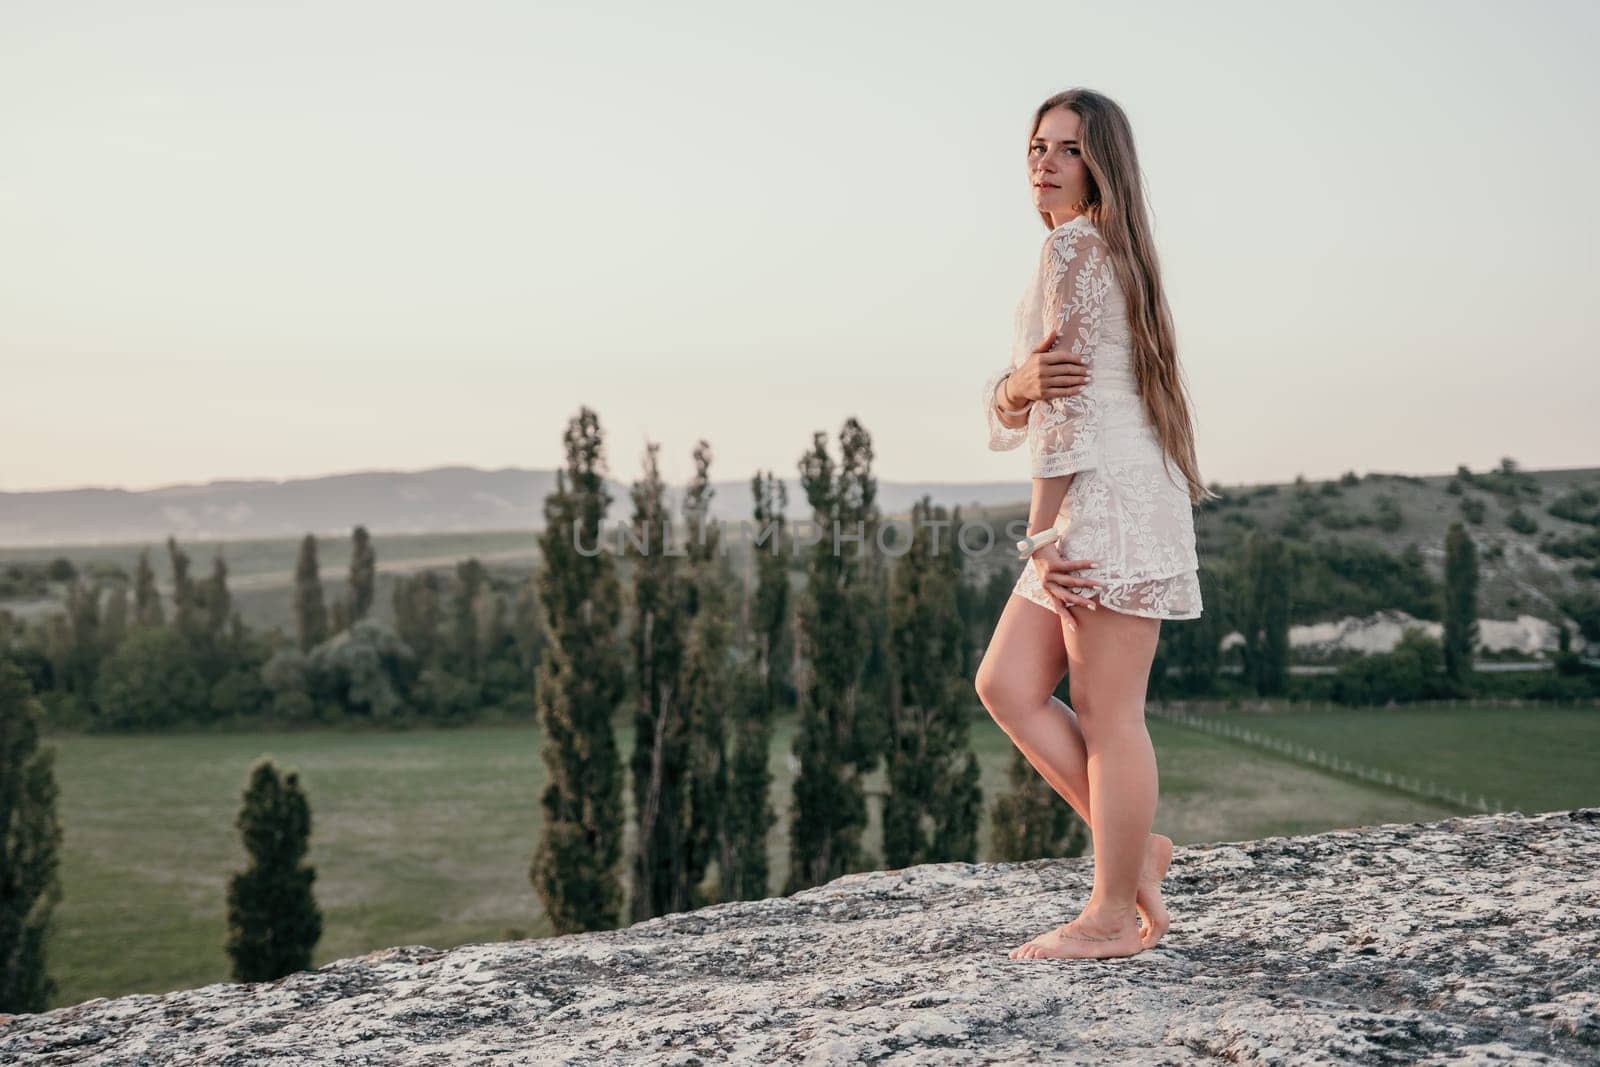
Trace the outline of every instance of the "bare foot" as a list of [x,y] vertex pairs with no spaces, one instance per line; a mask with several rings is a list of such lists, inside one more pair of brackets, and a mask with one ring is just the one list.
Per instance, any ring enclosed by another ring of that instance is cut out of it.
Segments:
[[1143,922],[1140,938],[1144,948],[1153,947],[1170,927],[1170,917],[1161,895],[1160,884],[1170,866],[1173,847],[1172,840],[1164,835],[1151,833],[1147,840],[1146,851],[1136,896],[1136,909]]
[[1143,950],[1138,924],[1133,914],[1126,914],[1120,923],[1110,924],[1085,912],[1073,920],[1018,947],[1009,954],[1012,959],[1069,958],[1103,958],[1131,956]]

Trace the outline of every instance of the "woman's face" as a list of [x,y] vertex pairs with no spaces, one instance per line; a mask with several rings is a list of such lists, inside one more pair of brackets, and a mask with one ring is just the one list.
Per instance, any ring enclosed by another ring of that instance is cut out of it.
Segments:
[[1034,205],[1040,211],[1050,215],[1057,224],[1073,215],[1071,205],[1086,197],[1089,191],[1090,178],[1078,144],[1080,121],[1078,114],[1065,106],[1050,108],[1042,117],[1028,148],[1027,164]]

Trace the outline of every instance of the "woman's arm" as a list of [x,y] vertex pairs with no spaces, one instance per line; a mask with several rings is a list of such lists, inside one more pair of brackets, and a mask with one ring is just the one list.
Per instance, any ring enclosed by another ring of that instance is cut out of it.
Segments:
[[1027,436],[1028,411],[1024,411],[1021,415],[1011,416],[1002,413],[997,405],[1003,401],[1007,407],[1014,409],[1032,403],[1025,400],[1019,401],[1010,397],[1002,387],[1010,383],[1010,366],[989,376],[984,385],[984,403],[988,428],[988,446],[990,450],[999,451],[1015,449],[1023,443]]
[[1002,424],[1009,428],[1026,428],[1031,400],[1025,397],[1019,399],[1013,395],[1014,373],[1006,372],[1001,378],[995,393],[997,413]]
[[[1059,335],[1054,347],[1067,347],[1092,375],[1094,354],[1099,343],[1103,313],[1110,287],[1116,284],[1107,246],[1100,234],[1070,226],[1053,237],[1044,251],[1042,295],[1046,326]],[[1035,479],[1060,480],[1059,497],[1064,498],[1068,482],[1061,477],[1099,465],[1101,410],[1094,388],[1088,386],[1073,395],[1042,400],[1030,437],[1032,474]]]
[[[1114,277],[1103,237],[1071,226],[1048,241],[1041,262],[1041,293],[1046,327],[1059,337],[1052,347],[1066,346],[1092,373],[1093,358],[1099,339],[1103,308]],[[1072,395],[1043,400],[1030,436],[1033,482],[1028,531],[1030,535],[1055,526],[1075,473],[1099,464],[1100,408],[1093,391],[1085,387]],[[1035,558],[1043,587],[1056,596],[1056,572],[1063,567],[1058,551],[1048,548]],[[1073,625],[1068,604],[1061,609],[1068,624]],[[1085,602],[1073,592],[1075,602]]]
[[1063,476],[1033,479],[1027,532],[1029,536],[1049,528],[1055,524],[1074,475],[1068,474]]

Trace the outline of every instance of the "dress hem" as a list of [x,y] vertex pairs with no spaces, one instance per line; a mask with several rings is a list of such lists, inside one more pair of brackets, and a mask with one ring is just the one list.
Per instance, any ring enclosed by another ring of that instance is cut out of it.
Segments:
[[[1167,619],[1178,621],[1199,619],[1203,613],[1203,604],[1200,610],[1192,612],[1164,613],[1123,606],[1113,601],[1121,599],[1121,595],[1126,589],[1158,581],[1167,581],[1198,573],[1198,567],[1189,567],[1169,575],[1145,576],[1136,579],[1120,578],[1102,579],[1107,585],[1092,587],[1074,587],[1075,595],[1092,600],[1122,614],[1148,618]],[[1030,567],[1026,565],[1011,589],[1011,593],[1046,610],[1056,613],[1058,603],[1031,574]],[[1114,600],[1107,600],[1108,593]],[[1034,598],[1035,591],[1040,599]]]
[[[1149,618],[1178,621],[1194,620],[1202,617],[1202,613],[1198,612],[1190,614],[1165,614],[1121,608],[1115,606],[1103,600],[1096,601],[1111,610],[1126,615]],[[1039,607],[1059,617],[1055,607],[1043,604],[1021,592],[1013,590],[1011,595],[1016,596],[1028,603]]]

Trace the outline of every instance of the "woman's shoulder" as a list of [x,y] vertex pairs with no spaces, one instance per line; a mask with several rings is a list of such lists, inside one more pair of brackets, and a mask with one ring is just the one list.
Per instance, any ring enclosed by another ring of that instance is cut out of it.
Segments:
[[1081,213],[1053,228],[1046,237],[1046,244],[1067,243],[1077,243],[1086,239],[1093,241],[1104,241],[1100,231],[1088,213]]
[[1086,212],[1082,212],[1057,226],[1051,232],[1051,236],[1071,231],[1099,233],[1098,229],[1090,215]]
[[1100,249],[1103,253],[1108,247],[1100,231],[1087,213],[1081,213],[1050,230],[1041,247],[1041,258],[1051,258],[1060,263],[1073,259],[1079,249]]

